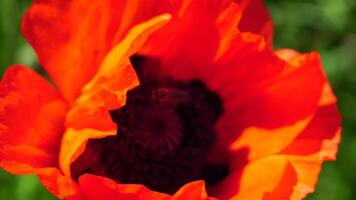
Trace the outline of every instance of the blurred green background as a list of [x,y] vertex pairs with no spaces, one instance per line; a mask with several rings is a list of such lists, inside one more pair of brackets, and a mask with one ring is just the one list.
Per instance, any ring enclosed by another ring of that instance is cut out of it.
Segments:
[[[339,106],[343,119],[343,136],[339,151],[337,162],[331,162],[325,164],[315,193],[309,196],[307,200],[356,200],[356,134],[352,134],[356,129],[356,0],[265,0],[273,17],[275,25],[275,48],[292,48],[302,52],[315,50],[321,53],[325,70],[339,100]],[[22,37],[19,30],[21,18],[31,0],[0,0],[0,75],[10,64],[19,63],[38,68],[35,55],[31,48]],[[41,185],[35,176],[13,176],[0,170],[0,200],[40,200],[55,199]]]

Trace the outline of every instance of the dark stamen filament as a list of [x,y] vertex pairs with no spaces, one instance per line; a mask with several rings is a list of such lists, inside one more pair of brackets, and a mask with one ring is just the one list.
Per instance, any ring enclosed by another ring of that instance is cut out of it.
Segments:
[[[204,178],[209,183],[216,183],[219,176],[224,177],[228,172],[226,165],[212,165],[208,163],[208,157],[216,139],[214,128],[216,122],[223,111],[220,98],[212,92],[200,81],[192,81],[186,82],[178,81],[168,77],[164,78],[158,78],[152,77],[152,73],[147,72],[149,66],[145,66],[142,57],[133,57],[132,61],[140,80],[141,84],[127,93],[126,105],[119,109],[110,112],[112,119],[118,126],[117,136],[89,141],[85,152],[72,166],[72,172],[75,177],[85,172],[88,172],[108,177],[123,183],[132,183],[143,184],[149,188],[160,192],[173,193],[187,182]],[[218,175],[208,175],[214,173]]]

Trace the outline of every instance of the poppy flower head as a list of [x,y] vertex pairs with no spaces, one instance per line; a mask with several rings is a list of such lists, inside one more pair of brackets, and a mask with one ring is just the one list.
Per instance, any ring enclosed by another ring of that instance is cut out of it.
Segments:
[[[33,71],[22,66],[10,67],[1,81],[0,88],[1,100],[0,125],[0,167],[15,174],[34,173],[38,175],[45,187],[59,198],[76,199],[177,199],[209,199],[208,194],[219,199],[302,199],[309,193],[313,192],[323,161],[335,159],[340,136],[340,118],[336,105],[336,99],[322,70],[320,57],[316,52],[303,54],[290,50],[272,51],[273,26],[262,0],[148,0],[144,2],[137,0],[94,0],[89,3],[81,0],[63,1],[52,0],[46,1],[36,0],[24,17],[22,32],[37,52],[40,63],[54,81],[55,88]],[[25,109],[29,110],[28,119],[22,115]]]

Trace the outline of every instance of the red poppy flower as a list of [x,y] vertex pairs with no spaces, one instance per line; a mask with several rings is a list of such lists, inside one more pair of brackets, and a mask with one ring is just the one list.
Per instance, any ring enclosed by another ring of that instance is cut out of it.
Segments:
[[301,199],[313,191],[323,161],[335,159],[340,136],[340,119],[336,105],[336,100],[322,70],[320,58],[317,53],[300,54],[292,50],[272,51],[272,23],[261,0],[171,0],[123,1],[107,0],[83,1],[35,0],[23,20],[22,31],[37,53],[40,63],[52,79],[55,87],[30,69],[19,65],[8,68],[1,81],[0,89],[1,99],[0,166],[12,174],[36,173],[45,187],[59,198],[76,199],[209,199]]

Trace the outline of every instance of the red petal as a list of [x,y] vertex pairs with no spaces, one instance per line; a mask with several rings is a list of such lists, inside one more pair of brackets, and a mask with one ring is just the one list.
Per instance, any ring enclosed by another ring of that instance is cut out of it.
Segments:
[[134,200],[134,199],[141,200],[147,200],[151,199],[164,200],[169,199],[168,195],[156,192],[151,191],[142,185],[137,185],[133,184],[125,185],[118,184],[110,179],[92,175],[84,174],[79,179],[79,189],[83,198],[87,200],[95,200],[99,199],[106,200],[117,200],[121,199]]
[[[203,181],[198,181],[189,183],[184,186],[176,193],[172,196],[165,194],[152,191],[148,189],[143,185],[131,184],[118,184],[110,179],[92,175],[88,174],[83,174],[79,179],[79,189],[81,197],[87,200],[95,200],[99,199],[106,200],[106,199],[115,200],[123,199],[128,200],[153,200],[151,199],[160,200],[204,200],[213,199],[208,197],[205,191],[205,187]],[[71,197],[75,199],[79,197]]]
[[316,111],[326,80],[321,68],[319,55],[314,53],[302,55],[297,54],[291,62],[283,60],[273,53],[270,48],[265,46],[262,37],[245,33],[238,33],[226,52],[220,56],[216,64],[202,68],[206,71],[196,75],[200,79],[204,81],[211,90],[216,91],[223,99],[225,111],[217,126],[219,137],[218,143],[214,152],[218,159],[227,156],[221,156],[223,152],[228,152],[227,147],[235,141],[231,149],[237,149],[246,147],[250,149],[249,157],[254,158],[278,152],[287,146],[303,129]]
[[221,1],[208,2],[203,0],[198,0],[194,1],[190,1],[181,8],[179,13],[173,16],[172,20],[160,30],[153,34],[149,41],[139,53],[156,58],[158,58],[162,66],[162,70],[159,72],[165,75],[171,75],[175,78],[185,80],[195,78],[194,76],[203,71],[207,64],[213,62],[219,43],[219,33],[217,28],[218,24],[217,19],[223,10],[224,6]]
[[[307,55],[301,55],[293,51],[287,50],[277,52],[279,56],[286,60],[292,68],[299,69],[304,67],[313,68],[319,73],[306,73],[303,75],[312,80],[313,75],[318,74],[322,81],[318,93],[317,102],[312,104],[317,108],[314,112],[310,110],[310,115],[296,123],[289,125],[271,129],[266,129],[254,127],[246,129],[231,147],[235,150],[246,149],[249,151],[249,161],[242,169],[238,150],[229,153],[237,156],[231,156],[231,162],[232,174],[218,186],[214,188],[214,192],[221,198],[226,198],[234,196],[238,199],[250,198],[251,199],[260,199],[263,197],[266,199],[291,199],[295,200],[304,198],[309,193],[313,192],[321,167],[322,162],[325,160],[335,159],[338,144],[340,140],[340,127],[341,125],[340,116],[337,110],[335,98],[323,74],[319,68],[318,62],[306,62],[306,58],[314,58]],[[309,99],[313,95],[305,91]],[[288,96],[292,98],[296,90]],[[286,71],[295,73],[294,69]],[[228,187],[228,185],[236,185],[236,187]],[[267,170],[264,169],[273,169],[273,171]],[[310,87],[305,87],[308,91]]]
[[297,175],[295,170],[291,164],[289,163],[288,163],[284,170],[284,174],[283,174],[281,179],[278,184],[277,187],[274,188],[273,191],[265,193],[263,200],[268,200],[285,199],[289,199],[293,192],[293,188],[296,184],[297,180]]
[[[234,149],[246,147],[250,149],[250,158],[254,158],[265,155],[277,152],[284,148],[302,131],[316,111],[323,89],[323,85],[326,81],[325,77],[321,69],[320,58],[316,53],[301,55],[294,60],[295,64],[282,62],[276,57],[265,51],[262,53],[258,53],[247,62],[241,62],[237,67],[236,73],[231,73],[233,78],[228,78],[230,85],[226,87],[222,87],[220,91],[224,99],[226,111],[222,117],[218,127],[221,139],[221,142],[226,141],[225,146],[235,138],[236,140],[232,147]],[[246,78],[246,74],[253,74],[252,78],[250,75]],[[238,81],[238,85],[233,83]]]
[[236,2],[240,4],[242,11],[243,12],[241,21],[239,25],[239,29],[243,32],[250,32],[264,36],[265,39],[268,45],[271,46],[273,42],[273,23],[268,11],[268,10],[263,1],[264,0],[235,0]]
[[67,108],[65,103],[61,99],[54,88],[45,80],[29,68],[21,66],[13,66],[8,69],[1,80],[0,89],[0,100],[1,108],[0,121],[1,125],[0,132],[0,166],[10,172],[16,174],[33,173],[38,174],[46,187],[51,191],[60,196],[64,193],[72,191],[62,185],[60,190],[56,185],[60,185],[67,181],[59,181],[61,176],[57,169],[58,163],[59,147],[64,128],[63,127],[64,118]]
[[66,99],[72,101],[78,96],[83,85],[91,79],[96,72],[103,59],[111,48],[120,42],[132,25],[141,22],[159,14],[167,10],[167,1],[157,1],[141,3],[139,0],[122,1],[108,0],[94,0],[89,3],[85,1],[76,0],[70,1],[48,0],[36,0],[30,8],[23,19],[22,32],[35,49],[41,64],[46,70],[54,81]]
[[[323,106],[318,109],[313,118],[305,129],[296,137],[294,141],[285,148],[281,153],[292,155],[309,155],[317,153],[321,151],[325,151],[324,153],[327,158],[325,159],[335,159],[335,154],[337,150],[337,145],[332,145],[327,147],[326,141],[332,142],[334,137],[340,132],[341,121],[340,116],[337,109],[337,107],[334,103],[333,105]],[[332,147],[332,149],[328,148]]]

